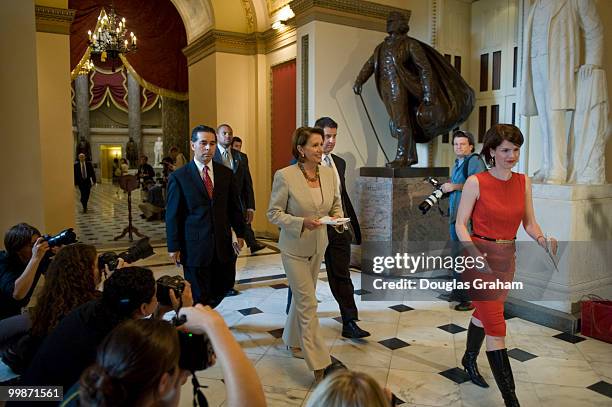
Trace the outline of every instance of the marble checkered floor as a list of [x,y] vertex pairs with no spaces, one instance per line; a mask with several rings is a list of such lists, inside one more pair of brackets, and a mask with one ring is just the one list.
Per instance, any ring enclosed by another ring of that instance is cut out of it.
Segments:
[[[387,387],[408,406],[504,406],[484,353],[479,356],[479,368],[492,388],[482,389],[472,384],[458,367],[464,350],[470,313],[454,311],[449,303],[432,296],[431,301],[405,302],[364,302],[356,293],[361,321],[359,325],[373,333],[367,340],[350,340],[342,337],[338,309],[326,281],[326,275],[322,271],[316,294],[319,301],[318,313],[323,335],[333,357],[345,363],[349,368],[369,373],[382,385]],[[227,298],[217,307],[259,373],[270,406],[302,406],[313,389],[313,377],[303,360],[292,358],[280,339],[285,320],[287,284],[277,250],[268,248],[250,257],[246,248],[237,263],[240,295]],[[510,318],[507,341],[521,406],[537,406],[612,406],[612,345],[586,337],[570,335],[517,318]],[[211,406],[222,406],[225,400],[225,387],[222,381],[222,366],[216,366],[197,374]],[[157,254],[141,262],[153,269],[156,276],[179,273],[181,269],[169,264],[164,247],[156,247]],[[181,406],[191,406],[192,389],[189,381],[182,390]],[[356,291],[360,288],[358,273],[352,273]]]
[[[75,211],[77,223],[76,232],[80,241],[85,243],[92,244],[99,248],[103,247],[108,248],[124,245],[129,245],[128,235],[118,241],[113,241],[114,237],[120,235],[128,223],[128,203],[127,195],[117,186],[107,183],[97,184],[92,188],[87,213],[83,213],[80,201],[80,194],[77,189],[75,196]],[[165,224],[161,221],[148,221],[140,217],[141,212],[138,207],[142,200],[140,189],[132,192],[132,206],[133,226],[137,227],[139,232],[150,238],[152,242],[160,242],[165,241]],[[135,241],[139,236],[133,235]]]

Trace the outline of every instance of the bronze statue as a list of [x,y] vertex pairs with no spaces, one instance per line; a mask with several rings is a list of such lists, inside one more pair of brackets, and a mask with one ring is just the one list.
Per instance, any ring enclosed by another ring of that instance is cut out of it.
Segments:
[[129,140],[126,145],[126,156],[129,163],[129,167],[132,168],[137,168],[139,159],[138,158],[138,150],[137,145],[133,138],[131,137],[130,136]]
[[90,144],[85,137],[80,137],[79,143],[77,145],[76,150],[76,154],[77,160],[80,153],[85,154],[86,160],[87,161],[92,161],[92,154]]
[[354,92],[360,96],[363,84],[374,74],[379,95],[385,105],[390,118],[390,127],[392,136],[398,139],[396,158],[385,165],[392,168],[408,167],[418,163],[416,142],[425,143],[442,134],[448,132],[466,120],[474,106],[475,97],[474,92],[455,69],[438,52],[428,45],[407,35],[409,28],[407,16],[399,12],[390,12],[387,21],[387,31],[389,35],[376,48],[373,54],[361,69],[353,87]]

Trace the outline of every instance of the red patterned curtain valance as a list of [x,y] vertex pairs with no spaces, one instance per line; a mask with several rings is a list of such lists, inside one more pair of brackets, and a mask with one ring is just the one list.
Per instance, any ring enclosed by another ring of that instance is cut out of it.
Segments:
[[[89,75],[89,102],[90,110],[94,110],[102,106],[104,102],[111,102],[118,108],[126,112],[128,111],[128,97],[127,78],[124,66],[114,72],[97,68]],[[140,96],[141,102],[141,108],[143,112],[148,110],[155,106],[159,96],[152,92],[143,88]]]
[[[113,3],[116,13],[126,18],[128,30],[133,31],[138,37],[138,50],[121,58],[124,66],[138,81],[143,88],[162,96],[183,100],[187,100],[188,84],[187,60],[181,50],[187,45],[185,29],[180,16],[170,0],[115,0]],[[87,31],[95,28],[101,9],[110,7],[110,0],[69,0],[69,8],[76,10],[76,16],[71,28],[70,42],[71,54],[71,69],[75,76],[80,64],[88,59],[88,38]]]

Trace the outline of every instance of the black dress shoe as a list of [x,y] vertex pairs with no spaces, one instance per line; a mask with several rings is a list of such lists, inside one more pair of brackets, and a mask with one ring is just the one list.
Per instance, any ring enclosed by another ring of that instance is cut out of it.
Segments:
[[265,244],[262,244],[258,242],[257,242],[251,247],[250,248],[250,253],[253,254],[267,247]]
[[456,310],[459,311],[470,311],[474,309],[475,308],[473,304],[469,301],[465,301],[467,302],[461,302],[453,308]]
[[236,296],[240,294],[240,292],[234,288],[230,288],[226,294],[226,296]]
[[348,338],[362,338],[370,336],[369,332],[362,329],[355,323],[357,322],[353,320],[343,324],[342,336]]

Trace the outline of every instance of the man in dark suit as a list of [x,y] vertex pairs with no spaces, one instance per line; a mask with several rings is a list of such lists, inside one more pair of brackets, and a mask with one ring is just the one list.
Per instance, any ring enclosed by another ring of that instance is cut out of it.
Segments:
[[93,166],[90,161],[86,161],[86,157],[84,153],[80,153],[78,156],[78,160],[74,165],[74,180],[75,186],[78,186],[80,193],[80,199],[83,208],[83,212],[87,214],[87,206],[90,194],[91,187],[96,183],[96,179]]
[[255,202],[253,184],[247,155],[232,147],[233,139],[233,129],[227,124],[223,124],[218,127],[217,131],[219,142],[217,150],[215,154],[214,160],[219,163],[231,168],[236,178],[241,201],[240,203],[246,220],[245,239],[247,245],[250,249],[252,254],[266,247],[265,245],[258,242],[251,227],[254,216],[255,206]]
[[234,285],[236,255],[233,249],[231,227],[238,237],[238,246],[242,248],[245,224],[241,210],[237,187],[232,171],[212,160],[217,147],[217,137],[214,129],[200,124],[192,130],[191,147],[194,152],[194,160],[173,172],[169,177],[167,193],[166,220],[167,241],[169,256],[176,265],[182,264],[185,277],[191,284],[194,301],[213,307],[219,304],[227,292]]
[[[245,241],[252,254],[266,247],[266,246],[258,242],[251,227],[251,223],[254,217],[255,203],[252,178],[250,172],[247,155],[239,151],[232,148],[233,136],[233,129],[227,124],[222,124],[217,128],[218,144],[213,160],[218,163],[230,168],[233,172],[239,193],[241,209],[246,223],[245,234]],[[240,293],[233,288],[228,291],[227,295],[237,295]]]
[[333,168],[338,177],[342,204],[344,215],[351,219],[350,228],[345,229],[343,233],[338,233],[334,227],[328,226],[328,239],[329,243],[325,253],[325,261],[329,284],[331,291],[339,305],[343,322],[342,336],[350,338],[359,338],[368,337],[370,333],[360,328],[356,323],[358,319],[358,312],[354,298],[354,287],[351,280],[349,268],[350,262],[351,242],[354,238],[356,244],[361,244],[361,234],[358,220],[346,189],[345,178],[346,162],[338,156],[331,153],[335,147],[337,132],[337,123],[329,117],[322,117],[315,122],[315,127],[323,128],[324,134],[323,155],[321,165]]

